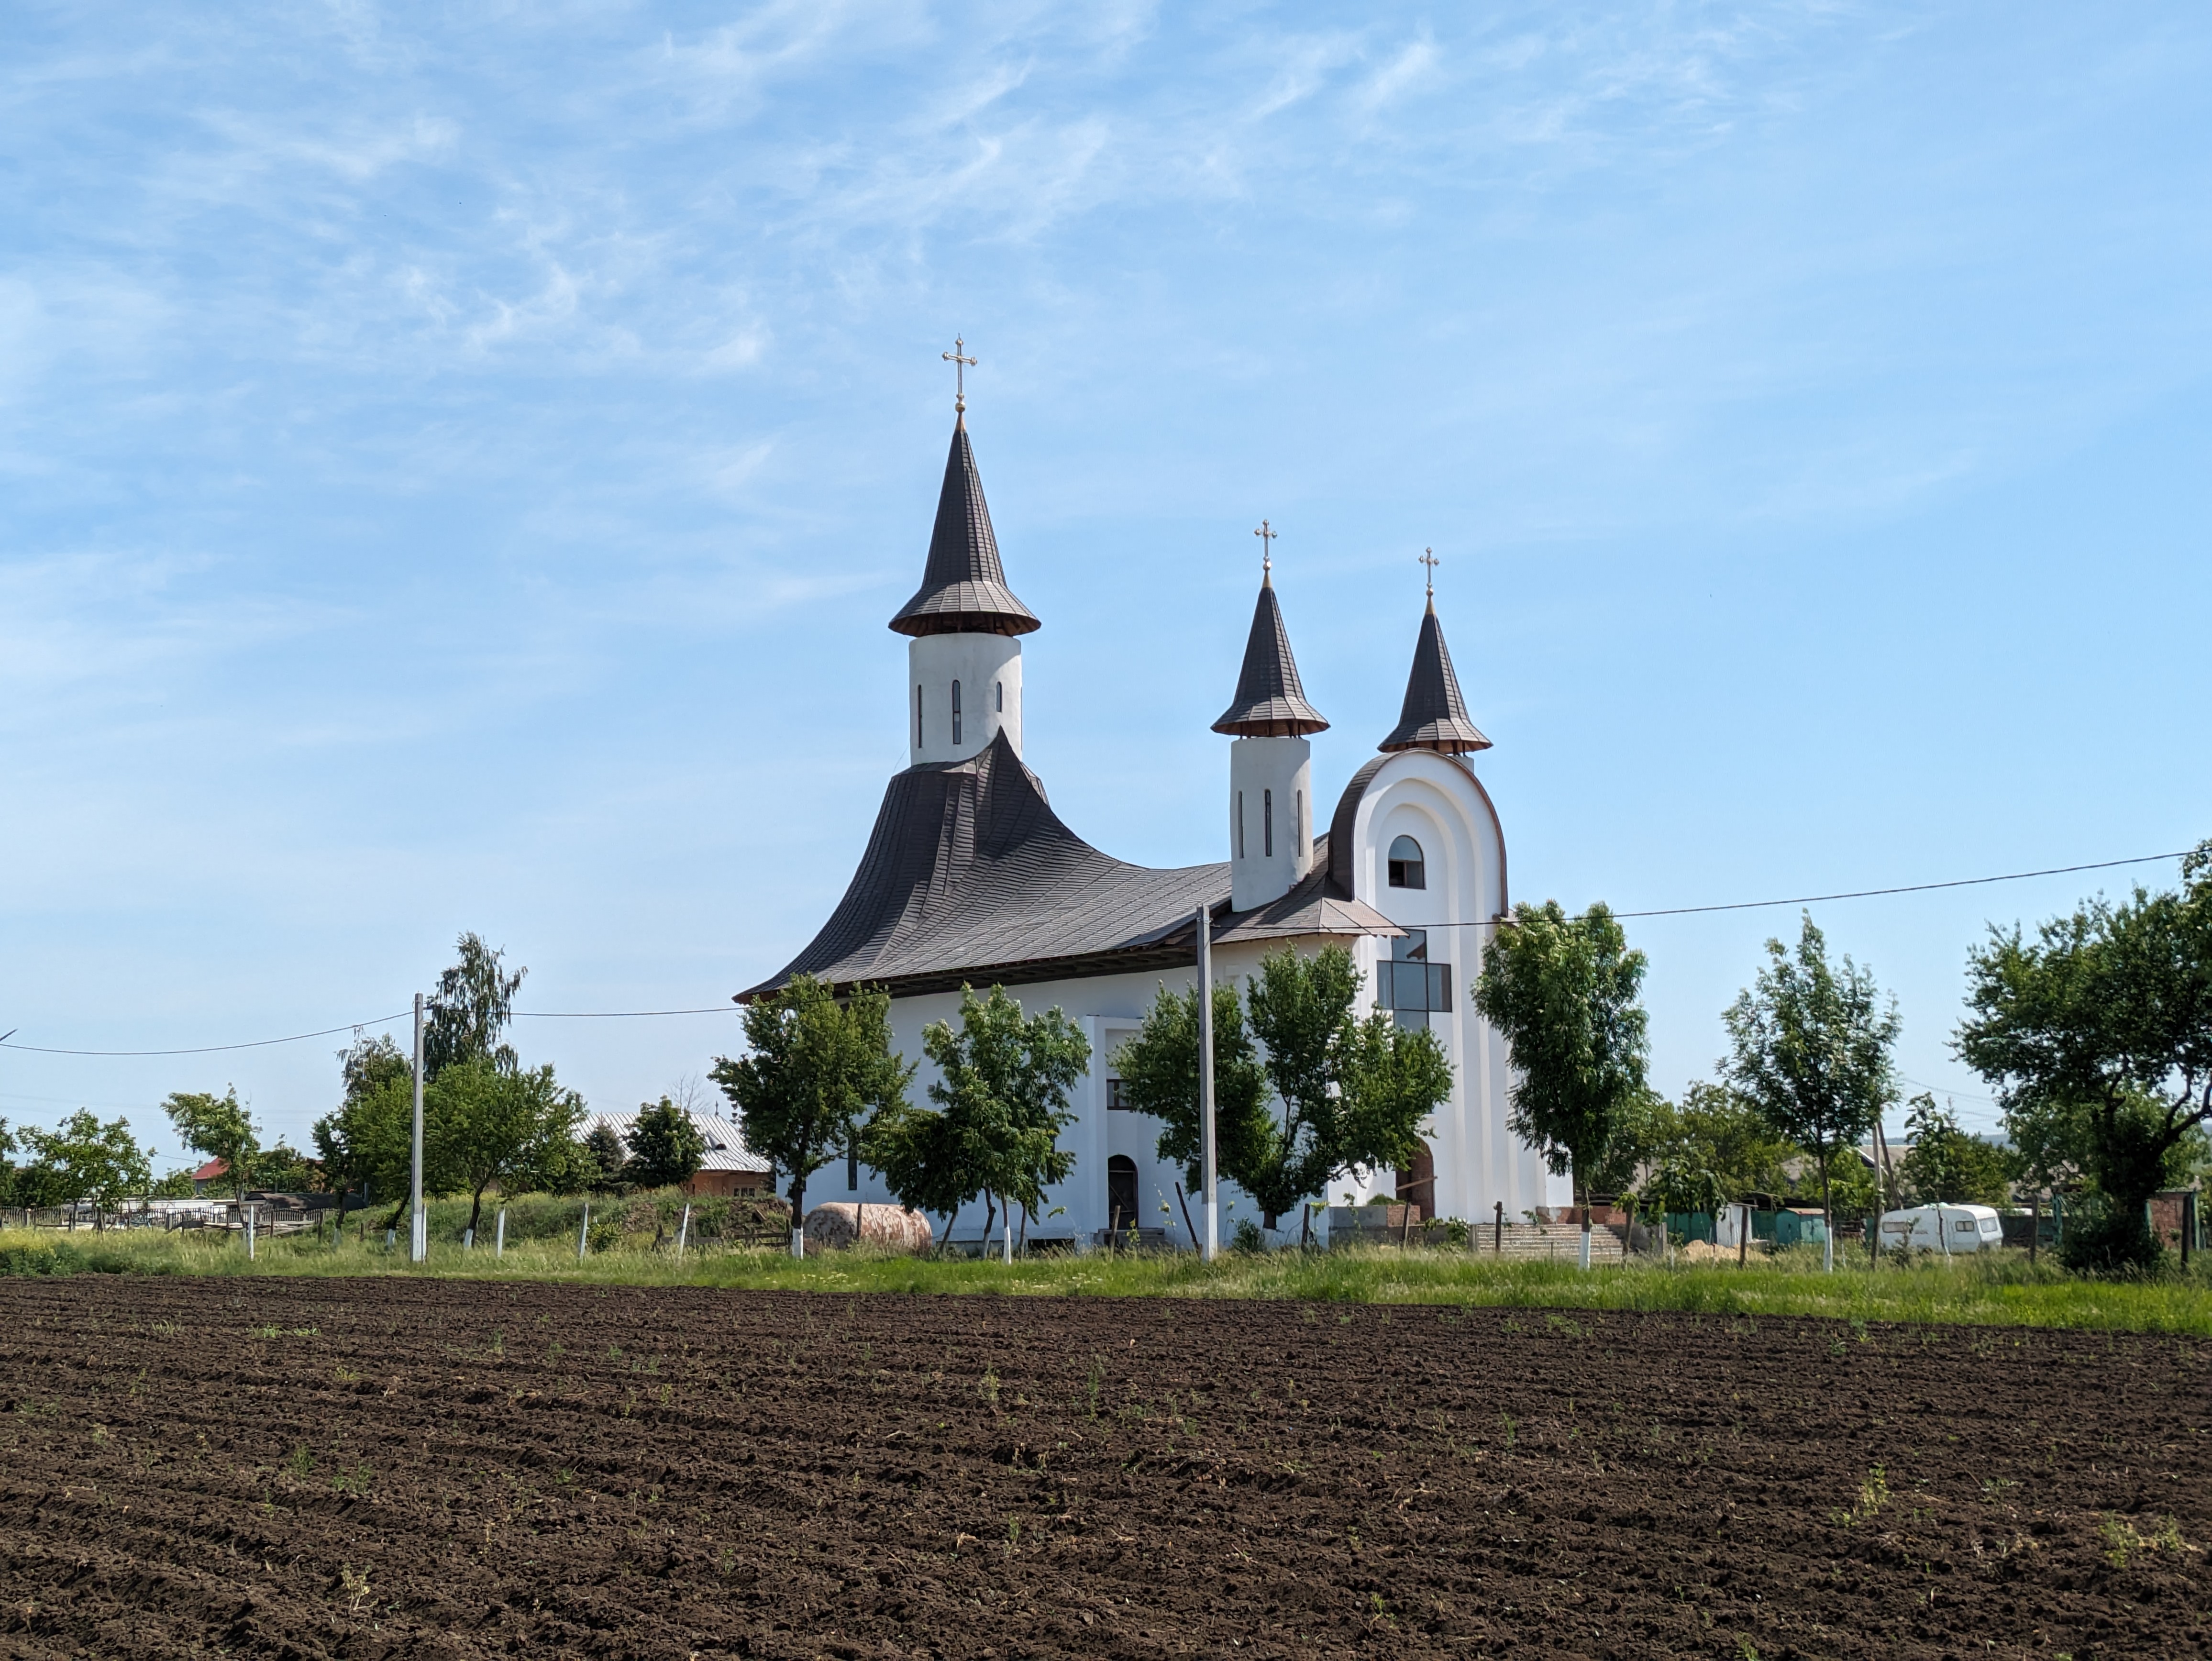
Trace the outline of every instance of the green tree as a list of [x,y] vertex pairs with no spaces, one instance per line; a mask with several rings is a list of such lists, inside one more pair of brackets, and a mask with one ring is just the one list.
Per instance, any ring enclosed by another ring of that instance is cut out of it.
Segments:
[[[329,1178],[347,1187],[365,1186],[371,1202],[388,1202],[393,1207],[385,1226],[394,1228],[408,1205],[411,1183],[412,1143],[412,1062],[387,1037],[362,1037],[340,1055],[344,1095],[339,1108],[316,1122],[313,1133],[319,1159]],[[425,1191],[435,1191],[435,1174],[426,1151]]]
[[600,1123],[584,1137],[580,1146],[583,1157],[577,1164],[576,1171],[580,1187],[592,1192],[613,1191],[620,1185],[626,1154],[620,1139],[610,1127]]
[[[1183,1167],[1188,1187],[1195,1193],[1203,1179],[1197,989],[1175,993],[1162,985],[1139,1031],[1118,1047],[1111,1058],[1127,1107],[1160,1122],[1157,1154]],[[1269,1150],[1273,1125],[1267,1104],[1268,1079],[1243,1016],[1243,1003],[1233,983],[1217,983],[1212,995],[1217,1155],[1220,1172],[1242,1182],[1240,1173],[1260,1169]]]
[[549,1173],[564,1169],[584,1104],[575,1092],[558,1085],[550,1065],[527,1070],[502,1068],[493,1058],[479,1056],[447,1065],[425,1092],[426,1186],[429,1169],[438,1172],[441,1189],[451,1186],[468,1194],[472,1202],[467,1229],[478,1228],[484,1193],[496,1184],[503,1193],[535,1185]]
[[1376,1171],[1410,1164],[1419,1151],[1420,1125],[1451,1090],[1450,1069],[1432,1032],[1399,1026],[1389,1011],[1356,1016],[1363,982],[1349,950],[1328,945],[1307,958],[1287,947],[1265,957],[1244,990],[1248,1017],[1281,1114],[1243,1169],[1224,1168],[1261,1208],[1268,1226],[1356,1170]]
[[2100,898],[2043,924],[2032,941],[2018,928],[1998,929],[1969,958],[1969,1013],[1954,1037],[1956,1053],[1996,1086],[2025,1174],[2039,1183],[2076,1171],[2093,1185],[2103,1213],[2069,1219],[2063,1242],[2069,1258],[2085,1267],[2148,1266],[2161,1254],[2143,1214],[2149,1197],[2185,1169],[2212,1112],[2212,840],[2185,858],[2179,891],[2136,891],[2118,906]]
[[890,996],[879,989],[858,988],[841,1002],[828,984],[804,973],[746,1007],[742,1019],[748,1053],[739,1060],[718,1057],[709,1073],[732,1104],[745,1145],[788,1179],[794,1254],[803,1253],[805,1189],[812,1175],[860,1141],[875,1113],[902,1104],[915,1068],[892,1050],[889,1022]]
[[927,1088],[935,1110],[916,1108],[899,1099],[878,1109],[861,1140],[861,1156],[884,1177],[903,1205],[950,1214],[981,1194],[990,1194],[1006,1212],[1003,1253],[1011,1261],[1013,1247],[1012,1207],[1019,1202],[1030,1215],[1042,1209],[1044,1187],[1066,1179],[1075,1158],[1056,1146],[1060,1132],[1073,1117],[1067,1106],[1070,1092],[1090,1064],[1090,1042],[1058,1007],[1026,1018],[1019,1003],[994,985],[987,999],[963,987],[958,1030],[944,1021],[933,1022],[923,1032],[925,1052],[940,1074]]
[[516,1053],[501,1037],[512,1019],[514,997],[527,972],[526,968],[506,970],[501,950],[488,947],[478,934],[466,931],[458,938],[459,962],[441,972],[437,990],[428,1002],[423,1036],[423,1056],[426,1082],[448,1067],[473,1060],[489,1061],[502,1071],[514,1072],[520,1066]]
[[1647,1018],[1638,998],[1647,964],[1644,953],[1629,949],[1619,923],[1601,903],[1578,917],[1569,917],[1555,900],[1540,906],[1516,905],[1510,924],[1493,932],[1474,995],[1476,1008],[1504,1036],[1516,1078],[1509,1094],[1511,1130],[1543,1156],[1553,1173],[1570,1175],[1583,1223],[1582,1259],[1589,1265],[1589,1177],[1602,1165],[1627,1117],[1646,1098]]
[[2010,1199],[2008,1161],[2003,1150],[1964,1130],[1952,1110],[1938,1107],[1931,1093],[1922,1092],[1908,1104],[1907,1134],[1911,1147],[1900,1163],[1899,1174],[1913,1203],[1968,1203],[2002,1206]]
[[103,1212],[146,1192],[153,1182],[149,1161],[122,1117],[104,1123],[88,1110],[78,1110],[53,1131],[27,1129],[21,1135],[43,1179],[38,1185],[65,1204],[89,1199]]
[[228,1087],[221,1098],[207,1092],[173,1092],[164,1100],[163,1109],[185,1146],[213,1159],[221,1159],[227,1165],[226,1177],[239,1199],[256,1183],[255,1161],[260,1152],[257,1130],[246,1109],[239,1102],[234,1087]]
[[[1421,1124],[1451,1090],[1451,1071],[1432,1032],[1401,1027],[1387,1011],[1356,1016],[1362,981],[1350,952],[1332,945],[1305,958],[1288,947],[1265,958],[1241,995],[1226,984],[1212,990],[1219,1172],[1243,1188],[1261,1207],[1268,1228],[1342,1176],[1409,1164],[1418,1152]],[[1139,1032],[1117,1050],[1115,1064],[1127,1100],[1164,1123],[1158,1146],[1162,1157],[1181,1159],[1194,1177],[1199,1159],[1197,994],[1160,992]]]
[[690,1181],[701,1167],[706,1150],[704,1139],[689,1114],[665,1095],[657,1104],[641,1104],[629,1135],[629,1157],[622,1170],[625,1178],[646,1189],[679,1185]]
[[1806,913],[1794,956],[1778,939],[1766,943],[1770,963],[1723,1015],[1731,1042],[1731,1057],[1723,1064],[1730,1083],[1776,1133],[1803,1147],[1817,1163],[1827,1241],[1823,1255],[1832,1269],[1833,1198],[1832,1173],[1838,1155],[1865,1136],[1897,1093],[1891,1051],[1900,1026],[1893,999],[1884,1001],[1871,975],[1846,956],[1838,968],[1828,960],[1824,936]]

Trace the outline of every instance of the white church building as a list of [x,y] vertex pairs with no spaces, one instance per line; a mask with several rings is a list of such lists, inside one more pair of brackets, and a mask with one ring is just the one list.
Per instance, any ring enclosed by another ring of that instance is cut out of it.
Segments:
[[[1338,943],[1353,951],[1369,993],[1401,1022],[1432,1029],[1453,1067],[1455,1088],[1423,1130],[1427,1152],[1413,1170],[1364,1173],[1332,1185],[1329,1202],[1403,1192],[1426,1214],[1480,1220],[1566,1202],[1565,1186],[1508,1129],[1506,1047],[1468,995],[1483,938],[1508,906],[1506,851],[1498,816],[1468,757],[1490,745],[1468,717],[1431,598],[1419,626],[1401,719],[1322,818],[1307,737],[1328,724],[1304,695],[1272,576],[1265,570],[1235,695],[1212,729],[1229,737],[1224,861],[1171,870],[1128,865],[1087,844],[1053,812],[1042,781],[1024,764],[1022,636],[1042,626],[1007,584],[963,414],[957,418],[921,586],[888,624],[908,640],[908,768],[890,779],[869,843],[844,897],[811,942],[773,977],[737,995],[744,1002],[805,971],[842,989],[875,984],[890,992],[894,1042],[908,1058],[921,1058],[924,1026],[957,1019],[961,988],[1001,985],[1031,1013],[1057,1006],[1088,1035],[1092,1059],[1060,1145],[1076,1155],[1073,1174],[1028,1225],[1028,1240],[1088,1243],[1117,1220],[1190,1244],[1175,1165],[1157,1157],[1158,1122],[1121,1108],[1112,1056],[1139,1025],[1161,985],[1183,991],[1195,980],[1196,908],[1209,910],[1216,979],[1242,981],[1269,952]],[[817,1175],[809,1197],[881,1203],[891,1197],[877,1175],[850,1159]],[[1224,1178],[1223,1238],[1258,1208]],[[948,1238],[980,1238],[985,1212],[981,1202],[952,1222]],[[921,1102],[933,1071],[925,1058],[912,1088]]]

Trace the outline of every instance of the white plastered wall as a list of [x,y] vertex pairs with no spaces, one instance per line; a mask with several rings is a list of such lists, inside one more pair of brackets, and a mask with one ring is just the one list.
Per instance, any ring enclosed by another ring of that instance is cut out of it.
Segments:
[[[1455,1069],[1455,1092],[1435,1114],[1430,1143],[1436,1167],[1437,1214],[1486,1222],[1502,1201],[1507,1222],[1518,1222],[1528,1208],[1569,1203],[1566,1179],[1552,1177],[1540,1158],[1509,1129],[1509,1067],[1504,1040],[1474,1011],[1469,991],[1490,927],[1506,904],[1504,849],[1501,828],[1486,795],[1466,770],[1449,758],[1420,751],[1393,755],[1370,780],[1357,810],[1352,837],[1354,895],[1401,926],[1429,929],[1430,960],[1449,963],[1449,1009],[1431,1013],[1431,1023]],[[1411,836],[1424,850],[1426,886],[1419,891],[1388,886],[1388,849],[1400,835]],[[1374,963],[1390,955],[1390,941],[1362,941],[1359,958],[1372,986]],[[1359,1196],[1394,1188],[1395,1172],[1373,1172]]]
[[[981,751],[1002,727],[1018,756],[1022,752],[1022,655],[1018,637],[991,634],[948,633],[920,636],[910,641],[906,719],[911,764],[963,760]],[[952,740],[952,688],[961,687],[961,742]]]

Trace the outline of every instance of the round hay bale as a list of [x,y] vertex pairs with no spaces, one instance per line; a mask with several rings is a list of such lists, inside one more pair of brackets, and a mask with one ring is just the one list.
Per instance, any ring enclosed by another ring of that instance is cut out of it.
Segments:
[[933,1229],[928,1219],[921,1214],[904,1210],[893,1204],[834,1202],[820,1205],[808,1213],[803,1229],[808,1246],[842,1250],[858,1243],[889,1252],[917,1252],[927,1250],[933,1244]]

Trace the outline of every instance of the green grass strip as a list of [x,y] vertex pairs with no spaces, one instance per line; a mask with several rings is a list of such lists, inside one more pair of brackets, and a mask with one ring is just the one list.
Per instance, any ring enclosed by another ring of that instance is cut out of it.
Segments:
[[821,1292],[1254,1299],[1814,1317],[1845,1321],[2057,1327],[2212,1336],[2212,1278],[2200,1269],[2137,1281],[2081,1279],[2011,1251],[1948,1263],[1936,1259],[1870,1271],[1862,1261],[1826,1275],[1809,1248],[1753,1260],[1750,1266],[1633,1263],[1581,1272],[1570,1262],[1496,1260],[1459,1252],[1371,1249],[1228,1256],[1210,1269],[1188,1255],[1048,1256],[1013,1263],[834,1252],[797,1263],[781,1252],[711,1249],[685,1254],[628,1247],[598,1252],[579,1263],[573,1243],[538,1240],[510,1244],[504,1257],[441,1241],[420,1269],[380,1244],[349,1239],[335,1249],[302,1238],[263,1239],[251,1263],[238,1235],[0,1231],[0,1275],[82,1272],[351,1277],[390,1275],[500,1281]]

